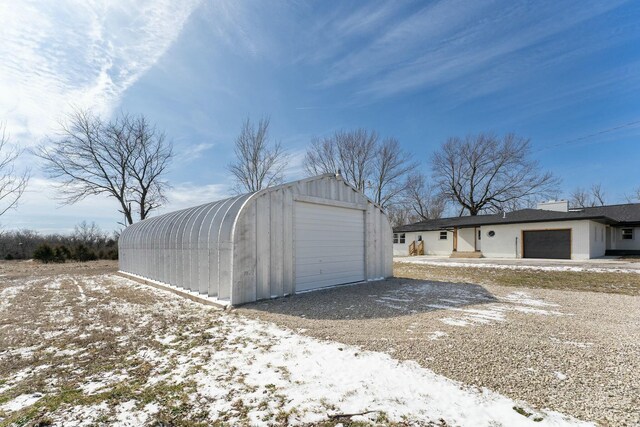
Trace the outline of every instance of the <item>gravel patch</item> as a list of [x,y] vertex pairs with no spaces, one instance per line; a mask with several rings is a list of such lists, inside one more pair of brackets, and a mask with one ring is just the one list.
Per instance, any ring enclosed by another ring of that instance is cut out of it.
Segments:
[[242,314],[275,323],[314,337],[356,345],[369,350],[386,352],[399,359],[412,360],[445,376],[465,383],[495,390],[512,398],[525,401],[539,408],[548,408],[607,426],[640,425],[640,297],[604,293],[522,288],[516,286],[480,285],[405,279],[392,279],[379,282],[330,289],[247,305],[237,309]]

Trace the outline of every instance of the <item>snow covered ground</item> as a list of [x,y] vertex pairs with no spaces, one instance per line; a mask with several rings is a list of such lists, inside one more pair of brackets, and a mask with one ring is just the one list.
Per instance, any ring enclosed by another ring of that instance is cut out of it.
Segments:
[[[62,426],[86,426],[98,423],[122,426],[136,426],[154,422],[169,424],[177,419],[192,424],[296,425],[356,421],[374,424],[490,426],[541,426],[588,425],[556,412],[535,409],[491,391],[468,387],[420,367],[416,362],[399,362],[387,354],[367,351],[351,346],[310,338],[272,324],[213,309],[116,276],[65,276],[28,280],[13,280],[0,285],[3,298],[0,314],[0,423],[39,420]],[[543,303],[515,293],[511,298],[528,309],[551,310]],[[381,301],[390,303],[408,296],[396,295]],[[443,333],[433,333],[433,340],[441,338]],[[483,313],[462,313],[474,317]]]
[[446,292],[442,293],[442,285],[434,282],[418,282],[408,286],[399,286],[374,297],[374,301],[381,306],[404,313],[419,307],[435,310],[439,310],[443,313],[440,318],[441,322],[448,325],[462,327],[477,324],[493,324],[499,322],[506,322],[510,313],[522,313],[530,315],[563,316],[572,314],[559,311],[559,305],[535,298],[523,291],[512,292],[502,297],[496,297],[487,293],[483,288],[470,285],[466,286],[450,285],[446,287]]
[[[631,273],[640,274],[640,268],[629,268],[617,265],[609,261],[605,266],[604,260],[598,263],[587,261],[579,261],[533,260],[527,265],[526,260],[518,259],[493,260],[489,259],[476,259],[465,261],[452,261],[448,258],[425,256],[420,256],[416,257],[395,257],[393,262],[445,267],[461,267],[487,269],[538,271],[573,272],[614,273]],[[620,263],[625,266],[629,266],[629,263]]]

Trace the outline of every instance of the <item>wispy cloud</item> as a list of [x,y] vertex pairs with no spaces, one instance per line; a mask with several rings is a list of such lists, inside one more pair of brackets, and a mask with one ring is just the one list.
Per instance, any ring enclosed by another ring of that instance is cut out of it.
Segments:
[[180,164],[185,164],[197,159],[209,150],[213,148],[216,145],[212,143],[198,143],[200,144],[185,145],[181,145],[178,149],[178,151],[175,157],[176,162]]
[[125,90],[157,62],[178,36],[188,18],[200,0],[174,2],[170,0],[133,2],[97,0],[80,2],[66,1],[47,2],[27,1],[18,3],[7,0],[0,2],[2,25],[0,43],[0,118],[6,121],[12,134],[27,143],[31,140],[51,131],[61,116],[70,106],[89,107],[100,113],[109,113]]
[[451,1],[434,3],[398,22],[394,22],[380,29],[380,34],[364,47],[349,53],[335,61],[326,79],[322,82],[325,87],[348,83],[356,88],[360,95],[367,98],[382,98],[417,89],[434,88],[469,75],[475,75],[504,58],[540,43],[587,20],[607,12],[620,5],[623,1],[587,3],[583,2],[565,3],[532,9],[527,3],[511,3]]

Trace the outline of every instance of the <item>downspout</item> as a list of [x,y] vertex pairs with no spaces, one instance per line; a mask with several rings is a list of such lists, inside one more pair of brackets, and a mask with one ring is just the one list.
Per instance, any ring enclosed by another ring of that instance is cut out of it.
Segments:
[[518,256],[518,238],[516,235],[515,240],[515,257],[517,260]]

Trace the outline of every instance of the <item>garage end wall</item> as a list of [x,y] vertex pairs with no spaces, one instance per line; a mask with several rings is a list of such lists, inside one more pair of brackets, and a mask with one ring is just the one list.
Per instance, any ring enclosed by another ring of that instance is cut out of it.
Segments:
[[[517,224],[490,225],[481,227],[482,239],[482,253],[484,257],[507,258],[522,258],[522,231],[533,230],[571,229],[571,259],[588,259],[593,256],[601,256],[592,254],[603,252],[599,245],[594,245],[592,250],[592,242],[595,237],[592,233],[595,224],[600,225],[592,221],[581,220],[583,221],[560,221]],[[489,237],[489,231],[495,231],[495,236]]]
[[295,204],[298,201],[360,210],[364,218],[365,229],[363,247],[365,262],[365,280],[371,280],[393,276],[393,263],[392,229],[384,212],[364,196],[342,180],[332,175],[326,175],[321,177],[300,181],[264,190],[255,194],[248,200],[237,218],[233,240],[233,269],[231,303],[235,305],[270,298],[283,296],[295,293],[295,245],[294,226]]

